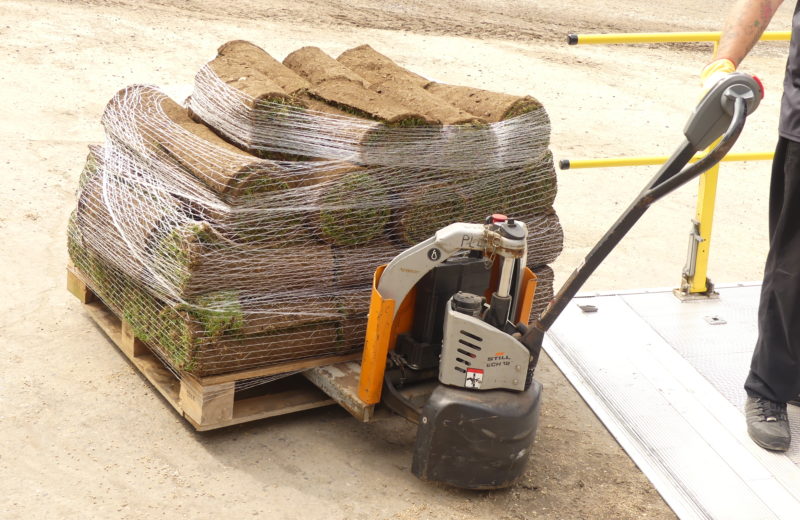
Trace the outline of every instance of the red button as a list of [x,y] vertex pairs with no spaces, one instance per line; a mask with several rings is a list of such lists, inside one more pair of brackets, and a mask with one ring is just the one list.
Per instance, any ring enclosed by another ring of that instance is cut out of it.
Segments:
[[762,98],[765,96],[765,90],[762,81],[756,75],[752,75],[753,78],[757,83],[760,89]]
[[497,223],[506,222],[508,218],[506,215],[501,214],[497,213],[499,214],[492,214],[491,217],[492,223]]

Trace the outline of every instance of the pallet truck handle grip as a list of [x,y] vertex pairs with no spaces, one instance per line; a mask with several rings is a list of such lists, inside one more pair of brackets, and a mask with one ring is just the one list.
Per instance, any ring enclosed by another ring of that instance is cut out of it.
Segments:
[[643,200],[648,206],[657,200],[670,193],[687,182],[717,165],[728,153],[736,142],[743,129],[747,115],[747,105],[744,98],[737,96],[734,101],[734,113],[730,125],[716,146],[700,160],[687,166],[679,172],[651,188],[647,193],[648,197]]

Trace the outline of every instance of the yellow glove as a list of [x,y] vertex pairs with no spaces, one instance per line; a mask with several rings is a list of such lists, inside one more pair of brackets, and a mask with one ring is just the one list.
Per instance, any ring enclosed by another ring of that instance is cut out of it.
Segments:
[[736,71],[736,65],[730,59],[724,58],[720,58],[711,62],[704,67],[700,75],[703,91],[705,93],[717,83],[723,77]]

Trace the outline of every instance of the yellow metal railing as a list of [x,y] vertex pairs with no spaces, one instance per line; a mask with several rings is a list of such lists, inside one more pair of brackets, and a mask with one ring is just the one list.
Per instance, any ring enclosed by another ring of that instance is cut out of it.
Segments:
[[[668,156],[640,156],[638,157],[604,158],[596,159],[585,159],[571,160],[567,159],[559,161],[559,166],[561,170],[574,169],[618,167],[660,165],[666,163]],[[722,162],[734,162],[749,161],[770,160],[774,157],[774,152],[754,152],[750,153],[733,153],[729,154],[722,159]],[[689,162],[696,162],[706,154],[698,154]]]
[[[629,33],[607,34],[569,34],[567,40],[570,45],[587,44],[626,44],[659,43],[704,42],[719,42],[722,32],[673,32],[671,33]],[[765,31],[761,37],[761,41],[789,41],[791,32],[787,31]]]
[[[686,265],[683,270],[680,292],[686,296],[697,295],[708,295],[713,293],[713,287],[707,277],[708,261],[719,166],[718,164],[700,176],[695,217],[692,222],[692,236]],[[677,32],[675,33],[637,33],[568,35],[567,40],[570,45],[585,44],[630,44],[653,43],[708,42],[714,43],[715,56],[722,32]],[[668,157],[651,156],[600,159],[560,160],[561,169],[654,165],[664,164]],[[771,160],[774,152],[729,154],[722,161]],[[765,31],[761,37],[761,41],[788,41],[791,35],[790,31]],[[697,160],[704,154],[697,154],[693,160]]]

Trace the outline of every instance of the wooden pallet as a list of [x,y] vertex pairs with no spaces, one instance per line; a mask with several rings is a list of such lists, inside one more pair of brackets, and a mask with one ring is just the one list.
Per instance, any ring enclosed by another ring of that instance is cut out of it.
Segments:
[[260,385],[254,390],[244,392],[236,390],[236,383],[261,377],[302,370],[318,366],[351,361],[361,357],[360,353],[317,359],[295,361],[267,367],[199,378],[187,373],[176,373],[168,369],[146,344],[135,337],[128,322],[115,315],[85,284],[73,266],[67,266],[67,289],[84,304],[85,310],[97,325],[162,396],[198,431],[206,431],[255,420],[335,404],[332,399],[300,375],[291,376]]

